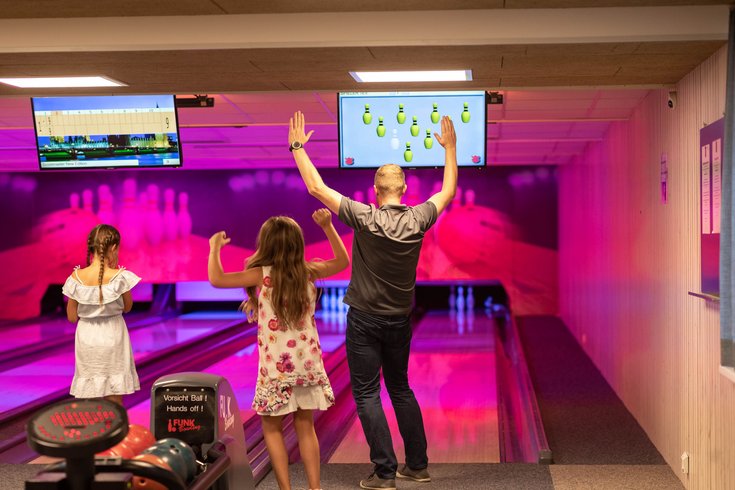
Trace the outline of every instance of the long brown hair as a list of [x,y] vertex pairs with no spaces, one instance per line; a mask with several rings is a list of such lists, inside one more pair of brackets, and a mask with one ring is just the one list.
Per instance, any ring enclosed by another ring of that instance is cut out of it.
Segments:
[[92,256],[97,256],[100,261],[100,266],[98,282],[99,286],[99,299],[101,305],[103,303],[102,280],[103,280],[105,264],[107,254],[111,247],[120,245],[120,234],[118,230],[111,225],[101,224],[94,227],[88,236],[87,245],[87,266],[91,265]]
[[[293,219],[283,216],[276,216],[268,219],[262,226],[258,235],[255,253],[248,260],[246,269],[258,267],[271,266],[271,291],[270,300],[276,315],[280,322],[291,328],[299,328],[299,323],[308,311],[310,299],[309,293],[310,279],[315,278],[314,270],[304,259],[304,237],[300,227]],[[246,288],[248,299],[242,303],[241,307],[251,321],[256,321],[258,313],[258,293],[255,286]]]

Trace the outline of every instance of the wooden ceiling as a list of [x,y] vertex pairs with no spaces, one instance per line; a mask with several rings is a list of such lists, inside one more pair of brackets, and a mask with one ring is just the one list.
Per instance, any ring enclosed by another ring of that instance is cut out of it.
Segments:
[[[735,1],[619,0],[419,0],[304,0],[253,2],[230,0],[89,1],[85,0],[0,0],[0,77],[104,75],[128,84],[116,89],[84,89],[84,94],[141,93],[209,94],[216,98],[215,109],[181,109],[180,118],[187,168],[287,168],[293,164],[283,142],[288,117],[296,108],[304,111],[320,137],[311,146],[316,165],[331,168],[336,160],[335,91],[355,91],[480,89],[503,91],[506,102],[501,106],[489,106],[488,153],[496,165],[567,164],[591,142],[600,141],[611,122],[625,120],[652,88],[670,88],[726,43],[728,6]],[[0,170],[32,171],[37,168],[29,96],[80,94],[79,90],[22,90],[0,83]],[[458,83],[357,84],[347,72],[358,70],[419,70],[423,69],[472,69],[473,81]]]

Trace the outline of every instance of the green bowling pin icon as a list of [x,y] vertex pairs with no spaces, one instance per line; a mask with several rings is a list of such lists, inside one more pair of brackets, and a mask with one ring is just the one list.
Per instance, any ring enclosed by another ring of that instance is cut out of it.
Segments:
[[468,123],[470,120],[470,114],[468,108],[468,103],[464,102],[464,109],[462,113],[461,114],[461,119],[463,123]]
[[406,142],[406,149],[404,152],[404,160],[407,162],[411,162],[413,157],[413,152],[412,154],[410,143]]
[[417,123],[417,116],[413,116],[412,121],[413,119],[413,123],[411,127],[410,126],[410,131],[411,135],[415,137],[418,136],[418,135],[420,131],[419,127]]
[[399,124],[404,124],[406,120],[406,116],[404,112],[404,106],[403,104],[399,104],[399,110],[397,116],[397,120]]
[[433,109],[430,116],[431,121],[435,124],[439,122],[440,118],[440,114],[438,112],[438,105],[437,103],[433,103]]
[[424,145],[426,149],[431,149],[433,146],[433,139],[431,135],[431,131],[430,130],[426,130],[426,136],[424,140]]
[[376,130],[378,137],[384,137],[386,133],[386,129],[383,123],[383,118],[382,116],[378,118],[379,122],[377,127]]
[[371,123],[372,119],[372,115],[370,112],[369,104],[365,104],[365,111],[362,117],[363,119],[364,124],[368,125]]

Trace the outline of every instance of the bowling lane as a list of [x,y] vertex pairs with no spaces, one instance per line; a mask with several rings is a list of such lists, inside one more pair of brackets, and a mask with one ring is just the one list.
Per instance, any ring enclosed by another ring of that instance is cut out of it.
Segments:
[[[251,405],[255,390],[255,382],[257,374],[258,357],[257,344],[253,344],[233,355],[226,358],[204,370],[204,372],[223,376],[229,381],[237,399],[243,423],[255,415]],[[319,311],[316,316],[321,345],[325,359],[343,346],[345,326],[344,314],[331,313],[326,315]],[[144,401],[128,410],[128,416],[131,423],[143,425],[148,428],[150,424],[150,397]]]
[[[70,386],[74,371],[74,350],[72,346],[61,353],[0,373],[0,413],[4,412],[56,391]],[[135,360],[138,362],[169,346],[208,334],[233,322],[245,318],[240,312],[213,313],[212,312],[187,314],[145,327],[141,327],[130,332],[132,346]]]
[[[430,463],[476,463],[499,462],[497,399],[493,329],[493,320],[481,312],[461,315],[435,311],[427,314],[420,322],[415,330],[409,367],[409,380],[422,409],[428,444],[428,455]],[[332,463],[369,463],[369,450],[358,418],[328,462]],[[383,385],[381,393],[399,465],[405,461],[403,444],[388,394]]]
[[[25,322],[21,325],[10,325],[5,328],[0,327],[0,331],[3,341],[0,345],[0,353],[8,352],[23,347],[36,344],[63,336],[74,334],[77,324],[69,322],[64,316],[54,317],[55,318],[33,320]],[[146,313],[133,313],[126,316],[126,321],[129,325],[150,315]]]

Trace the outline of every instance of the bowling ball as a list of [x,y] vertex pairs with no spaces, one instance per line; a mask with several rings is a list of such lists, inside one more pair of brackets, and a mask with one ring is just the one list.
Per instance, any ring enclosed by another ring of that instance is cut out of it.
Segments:
[[126,445],[134,450],[136,454],[140,454],[144,450],[155,443],[156,439],[150,431],[144,427],[136,424],[131,424],[129,427],[129,432],[123,441],[127,441]]
[[167,445],[161,445],[158,443],[148,448],[142,454],[152,454],[159,457],[171,467],[172,471],[178,475],[184,482],[188,481],[187,478],[189,472],[187,468],[187,463],[182,453],[176,448],[173,449]]
[[162,446],[167,445],[169,448],[178,450],[183,455],[187,469],[187,479],[184,481],[189,481],[195,477],[197,468],[196,456],[192,448],[185,442],[175,438],[166,438],[158,441],[156,445]]
[[128,445],[127,445],[124,440],[109,449],[100,453],[97,453],[97,456],[112,457],[116,456],[125,459],[131,459],[136,455],[136,451]]
[[[133,489],[142,490],[166,490],[166,486],[161,484],[154,480],[138,476],[134,476],[133,481]],[[134,457],[133,460],[144,461],[152,464],[168,471],[171,471],[171,467],[164,461],[160,458],[152,454],[141,454]]]

